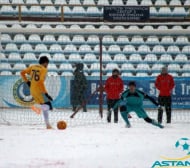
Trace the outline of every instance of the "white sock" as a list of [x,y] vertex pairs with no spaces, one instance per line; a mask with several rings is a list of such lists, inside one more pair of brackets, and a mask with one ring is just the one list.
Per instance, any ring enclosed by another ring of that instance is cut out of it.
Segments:
[[41,108],[43,112],[44,120],[46,125],[47,125],[51,124],[49,122],[49,111],[48,113],[49,109],[49,105],[44,104],[40,106],[42,107]]

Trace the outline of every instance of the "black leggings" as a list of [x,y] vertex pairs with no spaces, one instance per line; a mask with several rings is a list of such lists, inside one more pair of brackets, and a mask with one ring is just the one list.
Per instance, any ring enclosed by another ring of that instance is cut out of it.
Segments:
[[145,121],[149,123],[152,123],[153,121],[151,118],[147,117],[143,119],[145,120]]

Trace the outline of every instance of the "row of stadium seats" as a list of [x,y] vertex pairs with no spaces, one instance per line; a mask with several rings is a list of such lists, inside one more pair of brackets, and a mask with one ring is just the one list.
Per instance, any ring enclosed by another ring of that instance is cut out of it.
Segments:
[[152,0],[1,0],[1,3],[10,4],[59,4],[76,5],[190,5],[190,4],[189,0]]
[[[137,72],[139,73],[124,72],[120,75],[123,77],[133,77],[131,76],[138,77],[146,77],[150,76],[155,77],[160,74],[158,73],[160,72],[153,73]],[[58,75],[65,76],[73,76],[73,73],[71,72],[61,72],[61,73],[49,71],[47,75],[50,76],[60,76]],[[10,71],[2,71],[1,73],[0,71],[0,75],[4,75],[7,76],[12,75],[16,75],[20,76],[20,71],[18,71],[14,73]],[[181,74],[177,73],[173,72],[175,73],[169,73],[175,77],[190,77],[190,73],[189,72],[183,73]],[[85,72],[85,76],[98,76],[101,74],[98,72],[93,72],[90,74],[89,74]],[[107,73],[102,74],[105,76],[111,76],[111,73],[109,72]]]
[[[150,17],[184,17],[189,16],[190,11],[189,8],[190,7],[162,7],[158,8],[154,7],[150,7]],[[64,15],[65,17],[69,16],[86,17],[103,17],[103,8],[97,7],[79,7],[81,6],[71,7],[65,6],[64,9]],[[44,7],[37,6],[25,7],[27,6],[22,6],[21,10],[22,14],[22,16],[54,16],[52,17],[60,16],[61,14],[61,7],[48,6]],[[13,16],[18,15],[19,9],[18,11],[18,6],[16,7],[8,6],[6,5],[1,7],[0,12],[1,16]]]
[[[49,47],[48,47],[44,44],[38,44],[34,47],[30,44],[22,44],[19,48],[16,44],[12,43],[8,43],[5,47],[2,47],[4,53],[16,52],[23,53],[30,52],[39,53],[43,52],[52,53],[62,53],[66,54],[75,53],[79,53],[83,54],[88,53],[94,53],[98,54],[99,52],[99,45],[94,46],[93,49],[90,45],[84,44],[83,44],[78,47],[72,44],[70,44],[62,46],[58,44],[53,44]],[[134,53],[145,54],[151,54],[149,53],[158,54],[166,54],[164,53],[171,54],[178,54],[180,53],[189,55],[190,53],[190,45],[186,45],[182,47],[182,49],[175,45],[170,45],[172,46],[165,47],[161,45],[156,45],[151,48],[150,46],[141,44],[139,47],[135,48],[135,46],[131,45],[124,45],[122,48],[118,45],[110,45],[107,49],[103,44],[102,49],[104,53],[114,54],[121,53],[130,54]]]
[[161,25],[163,24],[147,25],[149,24],[143,25],[118,25],[110,24],[112,25],[100,24],[78,24],[65,24],[67,25],[59,24],[35,24],[29,23],[31,24],[26,24],[22,23],[24,24],[0,24],[0,28],[4,28],[4,29],[8,28],[21,29],[19,28],[36,29],[49,29],[52,31],[55,29],[62,29],[60,30],[68,29],[72,30],[87,29],[92,29],[100,30],[98,29],[105,30],[126,30],[124,29],[133,30],[166,30],[170,29],[175,30],[186,30],[184,29],[190,30],[190,26],[189,24],[181,25],[175,25],[171,24],[165,25],[167,24]]
[[[160,72],[153,73],[137,72],[139,73],[124,72],[120,75],[123,77],[133,77],[131,76],[138,77],[146,77],[150,76],[155,77],[160,74],[158,73]],[[60,76],[58,75],[65,76],[73,76],[73,73],[71,72],[61,72],[61,73],[49,71],[47,75],[50,76]],[[10,71],[2,71],[1,73],[0,71],[0,75],[4,75],[7,76],[12,75],[16,75],[20,76],[20,71],[18,71],[14,73]],[[189,72],[183,73],[181,74],[177,73],[173,72],[175,73],[169,73],[175,77],[190,77],[190,73]],[[89,74],[85,72],[85,76],[98,76],[101,74],[98,72],[93,72],[90,74]],[[111,73],[109,72],[107,73],[102,74],[105,76],[111,76]]]
[[[2,34],[0,37],[1,40],[1,44],[4,44],[13,42],[17,44],[25,43],[36,44],[42,43],[47,44],[56,44],[54,43],[63,44],[67,44],[71,43],[76,45],[79,44],[83,43],[88,44],[99,44],[99,37],[96,35],[92,35],[87,38],[81,35],[76,35],[71,38],[70,36],[66,35],[60,35],[56,37],[53,35],[46,34],[43,37],[37,34],[32,34],[27,37],[23,34],[16,34],[14,37],[8,34]],[[108,45],[112,44],[125,45],[129,44],[134,45],[144,44],[151,45],[178,45],[178,46],[182,45],[186,45],[190,44],[190,39],[187,38],[189,37],[183,36],[178,36],[174,38],[175,37],[169,36],[158,37],[156,36],[149,36],[145,38],[141,36],[134,36],[130,37],[124,36],[119,36],[115,38],[113,36],[107,35],[108,36],[103,36],[102,41],[104,45],[108,44]]]
[[[51,55],[46,53],[41,53],[38,57],[33,53],[27,53],[22,56],[18,53],[10,53],[7,57],[2,53],[0,53],[1,58],[1,62],[5,62],[14,63],[18,62],[31,63],[36,63],[39,57],[45,55],[49,57],[50,61],[55,63],[72,62],[81,62],[88,63],[99,62],[99,57],[98,57],[94,54],[85,54],[83,57],[79,54],[71,54],[68,56],[63,55],[65,54],[54,54],[51,58]],[[117,54],[113,56],[112,56],[108,54],[103,54],[102,58],[104,63],[106,62],[108,63],[112,62],[112,61],[117,63],[118,64],[125,62],[136,63],[142,62],[151,64],[156,62],[158,61],[162,63],[171,63],[186,64],[190,57],[189,57],[184,54],[179,54],[173,57],[171,56],[173,55],[166,54],[162,54],[159,58],[157,55],[153,54],[148,54],[144,56],[144,58],[139,54],[132,54],[128,56],[124,54]]]
[[[139,72],[143,71],[144,72],[155,72],[160,71],[164,64],[158,63],[159,64],[154,64],[150,66],[150,64],[142,63],[135,65],[131,63],[124,63],[120,65],[119,65],[116,63],[107,63],[109,64],[104,64],[103,70],[107,72],[111,72],[114,68],[120,69],[123,72],[133,72],[131,71]],[[49,70],[52,71],[62,71],[67,72],[65,71],[72,72],[73,72],[73,68],[71,63],[67,63],[57,64],[50,63],[48,67]],[[25,68],[26,68],[26,64],[20,63],[11,64],[7,63],[1,63],[0,67],[0,71],[6,71],[4,70],[15,71],[21,70]],[[180,72],[190,72],[190,68],[189,64],[185,64],[182,66],[181,66],[178,64],[169,64],[168,67],[169,71]],[[84,69],[86,72],[91,71],[89,72],[99,71],[100,69],[100,64],[98,63],[94,63],[87,65],[88,64],[84,64]]]

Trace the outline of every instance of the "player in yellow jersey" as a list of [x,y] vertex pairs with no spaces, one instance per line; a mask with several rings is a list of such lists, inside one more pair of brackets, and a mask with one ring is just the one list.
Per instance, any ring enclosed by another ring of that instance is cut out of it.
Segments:
[[[43,114],[47,129],[51,129],[52,128],[49,122],[49,115],[48,111],[51,110],[52,110],[52,106],[51,101],[53,100],[51,96],[48,93],[44,84],[45,78],[46,78],[48,63],[49,65],[49,61],[48,57],[44,56],[41,56],[39,60],[39,64],[33,65],[32,65],[26,69],[21,71],[21,76],[26,83],[27,83],[30,88],[30,92],[36,103],[41,105],[41,109],[43,112]],[[29,75],[29,80],[26,75],[26,74]]]

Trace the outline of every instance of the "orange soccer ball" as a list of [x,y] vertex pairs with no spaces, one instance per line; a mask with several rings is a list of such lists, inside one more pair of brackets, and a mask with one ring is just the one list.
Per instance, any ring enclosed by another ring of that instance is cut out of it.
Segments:
[[67,125],[67,123],[66,122],[62,120],[63,121],[58,121],[57,123],[57,127],[59,130],[63,130],[66,129]]

